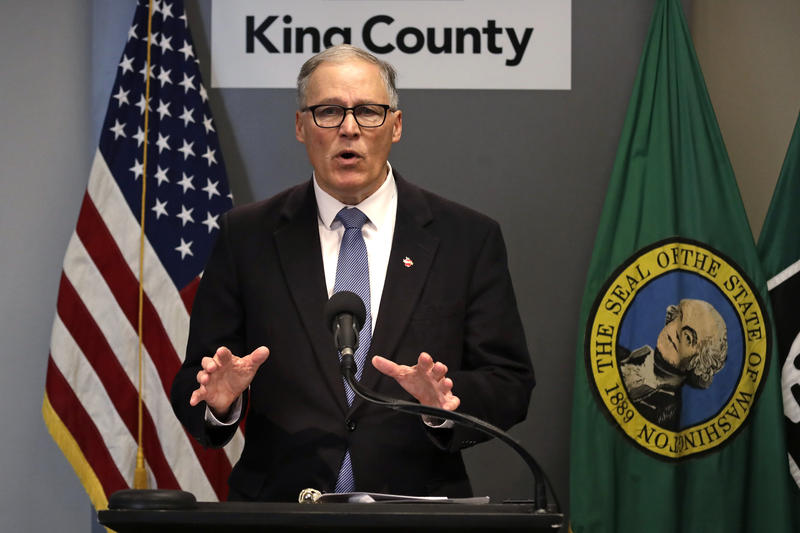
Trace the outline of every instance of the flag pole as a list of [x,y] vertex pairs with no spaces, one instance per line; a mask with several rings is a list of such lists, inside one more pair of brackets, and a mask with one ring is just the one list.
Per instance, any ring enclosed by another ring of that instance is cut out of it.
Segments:
[[137,420],[138,428],[136,464],[134,474],[134,489],[148,489],[147,474],[144,464],[143,441],[143,360],[142,356],[143,332],[143,289],[145,234],[147,168],[149,117],[151,49],[152,29],[152,0],[149,0],[148,13],[147,46],[145,72],[145,100],[143,108],[144,117],[143,165],[140,220],[139,278],[138,295],[138,412]]

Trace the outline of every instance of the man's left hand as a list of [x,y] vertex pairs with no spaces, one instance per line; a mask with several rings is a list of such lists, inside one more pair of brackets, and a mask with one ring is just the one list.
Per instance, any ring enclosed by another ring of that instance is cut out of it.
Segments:
[[373,356],[372,361],[373,366],[381,373],[395,379],[402,388],[424,405],[453,411],[460,405],[460,399],[452,393],[453,381],[445,376],[448,370],[447,366],[440,362],[435,362],[428,353],[422,352],[419,356],[417,364],[413,366],[399,365],[381,356]]

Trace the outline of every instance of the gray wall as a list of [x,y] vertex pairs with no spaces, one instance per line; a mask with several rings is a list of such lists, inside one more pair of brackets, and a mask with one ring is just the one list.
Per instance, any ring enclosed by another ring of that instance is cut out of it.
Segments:
[[6,414],[0,446],[0,531],[43,531],[62,523],[64,531],[88,531],[92,515],[87,495],[44,427],[41,412],[49,339],[63,254],[77,217],[78,209],[88,176],[92,144],[89,123],[89,96],[86,83],[90,72],[89,41],[91,19],[87,16],[86,2],[69,0],[58,2],[3,2],[0,22],[0,186],[0,341],[2,345],[2,369],[0,373],[0,404]]
[[758,238],[800,109],[800,71],[797,60],[800,55],[800,3],[796,0],[763,0],[756,2],[741,0],[706,0],[692,4],[692,34],[711,98],[737,179],[754,236]]
[[[437,91],[401,90],[405,137],[394,149],[390,160],[405,176],[421,185],[494,216],[504,228],[517,295],[538,377],[528,420],[512,432],[537,457],[549,475],[564,506],[568,501],[569,426],[578,312],[596,228],[622,123],[654,2],[635,0],[573,0],[573,89],[569,91]],[[0,405],[6,406],[7,428],[0,439],[0,531],[89,531],[92,521],[89,500],[66,461],[45,430],[40,411],[50,333],[62,258],[76,219],[98,133],[124,36],[133,11],[121,9],[119,0],[29,0],[25,2],[2,0],[4,17],[0,18],[0,116],[4,127],[0,131],[0,325],[4,367],[0,374]],[[210,95],[234,193],[239,203],[268,196],[310,175],[304,151],[293,135],[293,92],[286,90],[211,90]],[[467,453],[476,492],[498,498],[530,496],[529,477],[522,463],[498,443],[487,443]],[[194,36],[208,81],[209,0],[187,1]],[[93,50],[90,34],[118,35],[119,44]],[[770,195],[774,181],[763,184],[762,196]]]

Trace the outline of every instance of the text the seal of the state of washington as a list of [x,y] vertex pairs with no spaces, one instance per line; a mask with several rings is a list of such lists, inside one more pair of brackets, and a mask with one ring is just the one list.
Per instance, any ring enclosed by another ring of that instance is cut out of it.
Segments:
[[769,335],[766,313],[758,292],[743,271],[729,259],[705,244],[673,237],[649,246],[635,253],[609,278],[597,298],[587,322],[585,354],[588,377],[600,407],[631,442],[644,451],[666,460],[678,460],[698,454],[712,452],[732,440],[748,419],[754,407],[768,367]]

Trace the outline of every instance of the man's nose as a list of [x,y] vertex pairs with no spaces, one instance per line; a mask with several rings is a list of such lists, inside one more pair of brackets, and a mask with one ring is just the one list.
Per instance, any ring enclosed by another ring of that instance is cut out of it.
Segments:
[[360,134],[360,127],[355,119],[354,110],[346,110],[344,118],[342,123],[340,126],[340,133],[348,136]]

